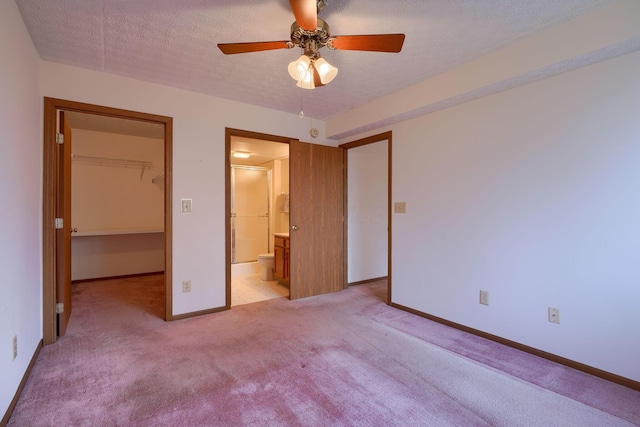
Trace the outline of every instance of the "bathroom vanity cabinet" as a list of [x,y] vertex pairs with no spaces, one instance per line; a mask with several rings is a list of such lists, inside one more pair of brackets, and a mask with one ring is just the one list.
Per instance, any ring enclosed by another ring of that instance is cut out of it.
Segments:
[[280,234],[274,234],[274,277],[279,280],[289,281],[289,246],[290,240],[288,235]]

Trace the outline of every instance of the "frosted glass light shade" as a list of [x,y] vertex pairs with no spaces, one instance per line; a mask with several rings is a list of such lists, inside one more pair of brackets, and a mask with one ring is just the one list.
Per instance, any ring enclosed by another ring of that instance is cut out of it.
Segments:
[[314,89],[315,85],[313,75],[313,68],[310,68],[309,71],[305,77],[305,78],[299,81],[298,82],[296,86],[301,88],[308,89]]
[[290,63],[288,67],[288,71],[291,77],[298,82],[302,81],[310,75],[312,74],[310,69],[311,61],[309,57],[305,55],[301,55],[297,60]]
[[330,64],[323,58],[319,58],[314,62],[314,66],[319,74],[321,82],[324,84],[331,82],[336,76],[338,72],[338,69]]

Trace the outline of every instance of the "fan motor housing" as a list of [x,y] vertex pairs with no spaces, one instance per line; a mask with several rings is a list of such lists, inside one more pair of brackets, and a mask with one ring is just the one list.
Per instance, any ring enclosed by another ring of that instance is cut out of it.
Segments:
[[291,41],[294,45],[302,48],[306,50],[309,48],[310,41],[315,44],[314,48],[316,50],[327,45],[330,40],[330,25],[323,20],[318,18],[317,21],[317,28],[313,31],[309,31],[302,29],[295,21],[291,26]]

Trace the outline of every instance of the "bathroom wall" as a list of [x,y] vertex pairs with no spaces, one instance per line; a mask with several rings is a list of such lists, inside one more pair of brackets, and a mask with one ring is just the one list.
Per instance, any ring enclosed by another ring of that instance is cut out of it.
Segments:
[[274,205],[275,210],[274,215],[275,224],[274,225],[274,232],[280,232],[284,233],[289,232],[289,213],[285,207],[285,195],[289,195],[289,158],[285,159],[274,161],[274,174],[278,179],[277,183],[274,181],[274,194],[276,197],[276,202]]
[[273,233],[289,232],[289,213],[285,211],[285,194],[289,194],[289,158],[275,160],[259,165],[272,170],[272,181],[271,204],[272,209],[271,213],[270,222],[269,252],[273,252],[274,244],[274,238]]
[[137,167],[120,167],[83,161],[77,157],[72,160],[72,228],[77,229],[72,238],[72,280],[77,280],[164,271],[164,192],[162,187],[153,183],[152,179],[164,171],[164,140],[79,129],[72,129],[73,155],[114,159],[149,161],[153,164],[152,169],[143,171]]

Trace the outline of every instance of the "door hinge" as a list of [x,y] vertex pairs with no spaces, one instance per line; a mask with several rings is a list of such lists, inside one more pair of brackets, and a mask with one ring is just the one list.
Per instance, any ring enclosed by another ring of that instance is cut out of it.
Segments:
[[56,303],[56,314],[60,314],[64,312],[64,303]]
[[64,135],[61,133],[56,133],[56,144],[60,145],[64,144]]
[[64,225],[64,223],[63,218],[55,218],[55,229],[63,229]]

